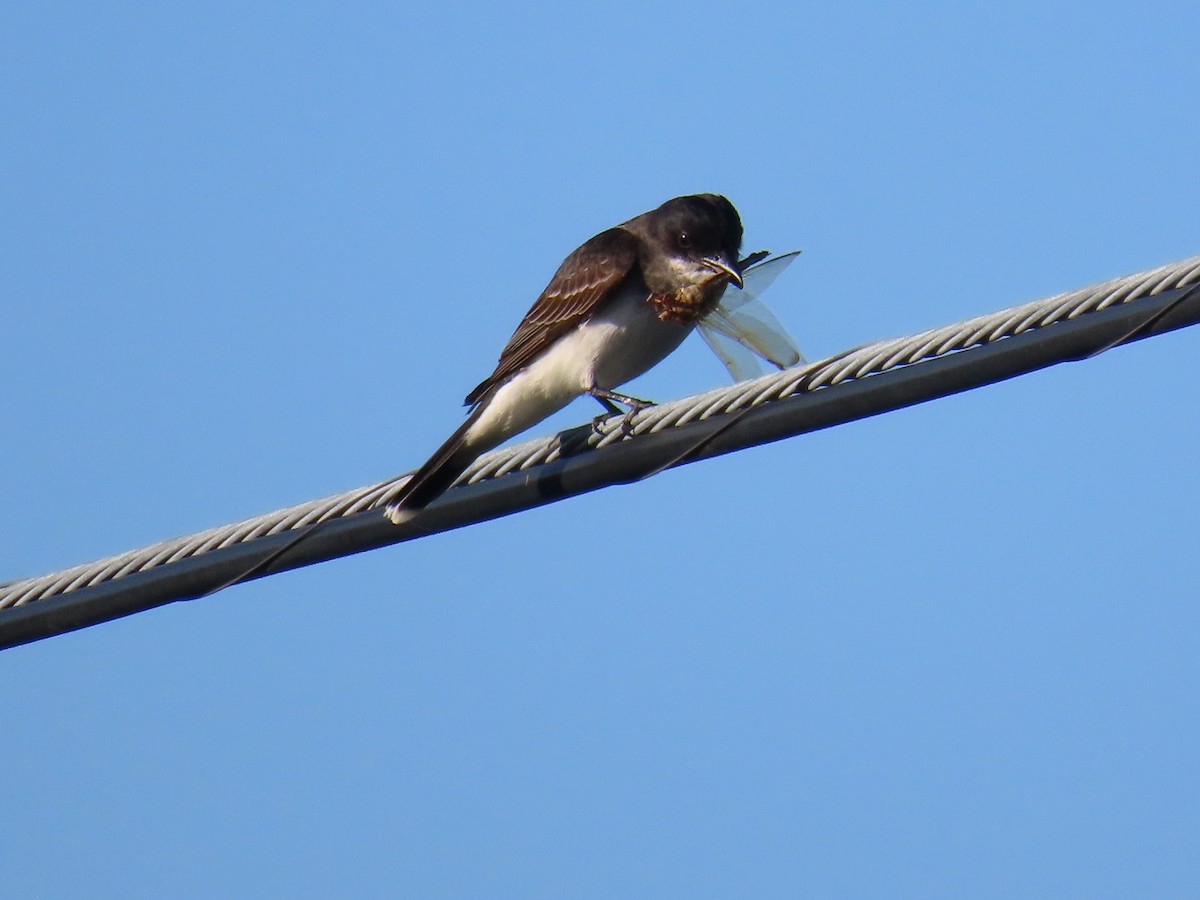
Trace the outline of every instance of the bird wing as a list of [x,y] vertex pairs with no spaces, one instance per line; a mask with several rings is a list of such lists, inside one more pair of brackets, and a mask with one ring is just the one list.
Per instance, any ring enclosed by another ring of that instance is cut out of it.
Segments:
[[465,404],[477,404],[491,389],[528,365],[560,337],[595,312],[618,284],[628,277],[637,262],[637,239],[630,232],[618,227],[604,231],[588,240],[566,258],[542,293],[524,317],[502,351],[495,371],[466,396]]

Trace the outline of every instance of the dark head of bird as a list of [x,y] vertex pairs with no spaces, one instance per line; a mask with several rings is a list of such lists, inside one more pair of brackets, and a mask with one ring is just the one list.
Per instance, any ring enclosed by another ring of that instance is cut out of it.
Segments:
[[713,309],[728,283],[741,287],[743,282],[737,265],[743,232],[740,217],[730,201],[718,194],[699,194],[672,198],[656,209],[632,219],[621,227],[637,236],[641,247],[639,262],[643,277],[662,318],[683,321],[699,317]]

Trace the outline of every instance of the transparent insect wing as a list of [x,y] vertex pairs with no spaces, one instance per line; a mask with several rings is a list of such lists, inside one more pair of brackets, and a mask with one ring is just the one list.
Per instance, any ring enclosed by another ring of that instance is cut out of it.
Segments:
[[758,296],[771,286],[781,273],[800,255],[801,251],[795,250],[768,258],[748,266],[742,273],[744,284],[743,293],[747,293],[753,296]]
[[801,361],[802,357],[796,344],[780,321],[762,302],[752,298],[738,298],[740,302],[735,309],[725,308],[724,302],[700,323],[736,341],[766,360],[783,369]]
[[707,324],[709,317],[699,323],[699,333],[713,352],[729,372],[735,382],[751,379],[764,373],[758,357],[738,341],[730,338],[714,327]]
[[757,298],[798,255],[798,250],[749,265],[743,272],[745,287],[742,291],[728,290],[717,308],[698,324],[702,336],[736,381],[744,380],[762,374],[756,355],[782,369],[804,360],[799,349],[778,318]]

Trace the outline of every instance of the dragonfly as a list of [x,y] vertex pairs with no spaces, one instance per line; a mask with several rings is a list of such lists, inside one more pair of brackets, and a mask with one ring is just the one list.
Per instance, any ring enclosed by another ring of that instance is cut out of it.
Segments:
[[698,326],[701,336],[730,373],[735,382],[763,375],[762,360],[781,370],[805,361],[794,340],[780,321],[758,298],[802,252],[796,250],[771,257],[768,251],[757,251],[739,263],[744,285],[741,291],[727,290],[715,309],[699,321]]

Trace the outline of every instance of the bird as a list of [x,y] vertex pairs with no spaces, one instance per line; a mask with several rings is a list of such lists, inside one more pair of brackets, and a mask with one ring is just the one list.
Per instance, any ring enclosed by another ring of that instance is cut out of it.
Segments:
[[743,234],[742,220],[733,204],[721,194],[703,193],[671,198],[656,208],[593,236],[566,257],[504,346],[494,371],[465,396],[469,410],[465,420],[389,500],[385,513],[397,525],[447,490],[478,456],[538,423],[578,397],[590,394],[612,415],[626,409],[626,419],[651,403],[620,393],[616,389],[650,369],[676,349],[699,321],[716,308],[729,284],[744,285],[738,260]]

